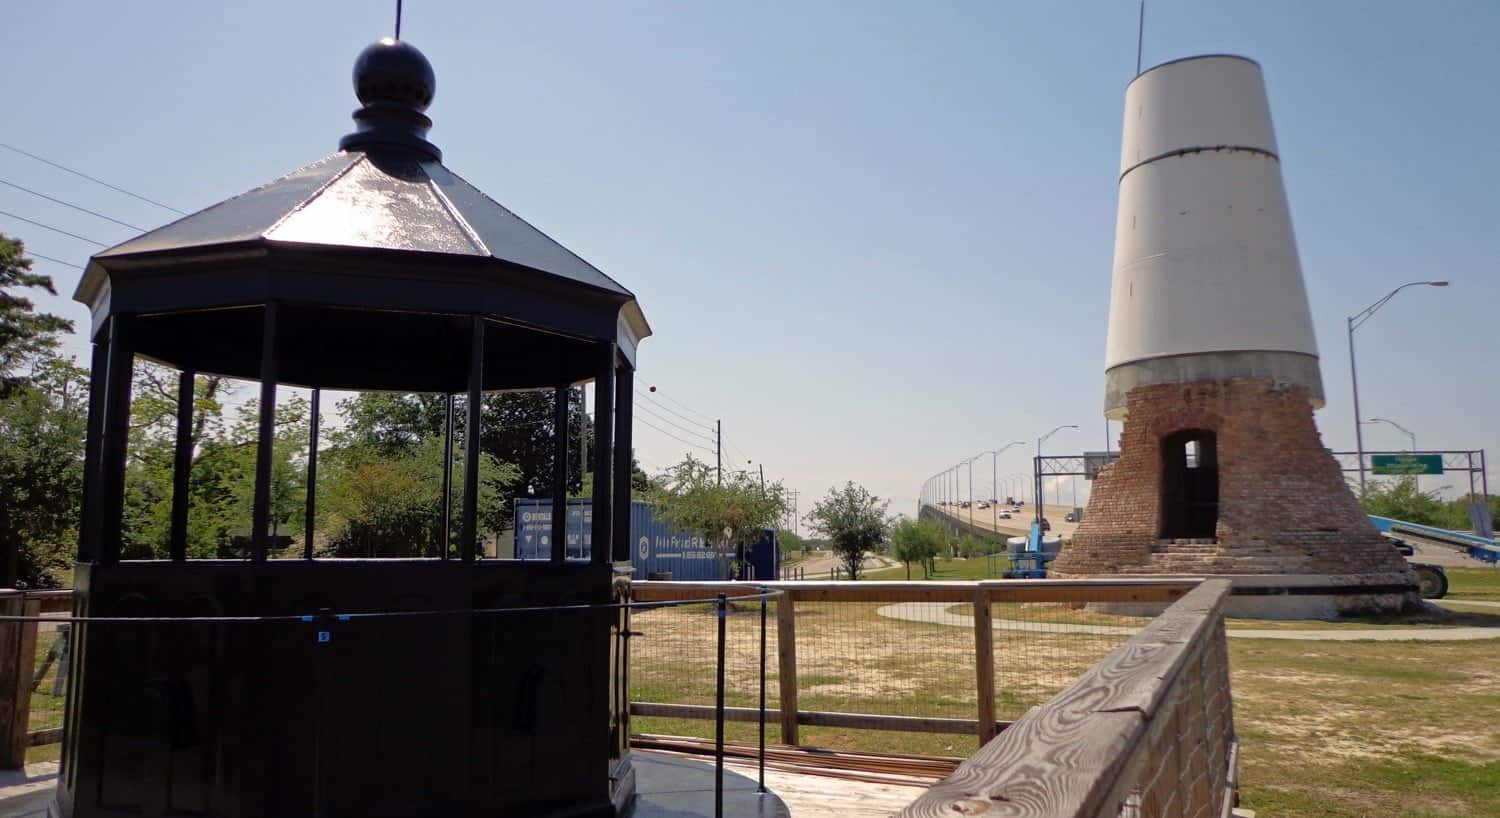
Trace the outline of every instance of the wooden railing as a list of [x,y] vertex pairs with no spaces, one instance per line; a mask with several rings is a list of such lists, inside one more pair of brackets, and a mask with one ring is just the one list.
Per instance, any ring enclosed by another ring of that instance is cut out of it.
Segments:
[[1228,815],[1235,801],[1237,744],[1235,740],[1222,607],[1231,587],[1227,580],[1205,581],[1055,698],[1027,713],[902,812],[902,818],[982,814],[994,816],[1047,816],[1051,818],[1134,818],[1163,815]]
[[[631,584],[635,601],[703,599],[722,593],[730,596],[752,594],[763,588],[784,592],[776,602],[776,708],[768,709],[767,720],[779,723],[783,743],[800,744],[800,725],[897,731],[977,735],[982,743],[988,741],[1009,724],[996,719],[995,670],[992,604],[997,603],[1170,603],[1185,597],[1199,581],[1178,579],[1136,581],[1092,580],[1016,580],[969,582],[675,582],[642,581]],[[800,602],[946,602],[972,605],[976,702],[974,718],[952,718],[804,710],[799,707],[796,606]],[[681,703],[631,701],[632,716],[701,719],[714,719],[714,707]],[[753,721],[760,717],[758,708],[727,707],[725,716],[727,721]]]
[[68,590],[50,591],[30,591],[0,590],[0,617],[28,617],[26,621],[0,621],[0,769],[20,769],[24,763],[28,747],[60,742],[62,733],[60,728],[37,731],[30,731],[30,712],[39,624],[35,618],[48,613],[70,613],[72,606],[72,592]]

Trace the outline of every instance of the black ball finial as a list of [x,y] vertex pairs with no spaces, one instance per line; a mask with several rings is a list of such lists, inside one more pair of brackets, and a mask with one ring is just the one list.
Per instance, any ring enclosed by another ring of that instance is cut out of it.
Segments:
[[362,104],[367,105],[382,103],[397,105],[424,112],[432,102],[435,91],[435,76],[431,64],[419,50],[408,43],[390,38],[384,38],[366,47],[355,60],[353,75],[356,94]]
[[385,38],[365,48],[356,59],[353,74],[355,89],[362,106],[353,113],[358,130],[341,138],[339,145],[342,150],[415,150],[441,162],[441,152],[425,138],[432,123],[424,112],[432,102],[435,91],[435,76],[431,64],[417,48],[398,39]]

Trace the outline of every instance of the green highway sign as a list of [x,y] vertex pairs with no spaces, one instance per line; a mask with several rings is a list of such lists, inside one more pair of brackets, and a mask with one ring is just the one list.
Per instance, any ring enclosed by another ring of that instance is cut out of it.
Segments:
[[1401,455],[1371,455],[1372,473],[1378,475],[1425,475],[1440,474],[1444,472],[1441,454],[1405,454]]

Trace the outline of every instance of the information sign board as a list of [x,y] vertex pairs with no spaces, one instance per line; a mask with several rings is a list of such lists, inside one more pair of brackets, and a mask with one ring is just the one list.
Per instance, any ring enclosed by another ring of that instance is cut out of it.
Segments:
[[1443,460],[1441,454],[1403,454],[1399,455],[1371,455],[1372,473],[1376,475],[1434,475],[1444,473]]

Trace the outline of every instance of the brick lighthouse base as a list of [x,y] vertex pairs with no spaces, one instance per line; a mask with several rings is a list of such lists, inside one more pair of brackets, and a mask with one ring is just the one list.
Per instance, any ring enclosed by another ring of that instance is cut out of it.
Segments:
[[1308,390],[1254,378],[1139,386],[1128,393],[1118,461],[1098,472],[1082,524],[1053,564],[1052,575],[1062,577],[1133,575],[1210,575],[1234,577],[1236,590],[1230,614],[1276,618],[1327,618],[1341,615],[1396,612],[1421,608],[1416,579],[1398,552],[1370,523],[1316,430]]

